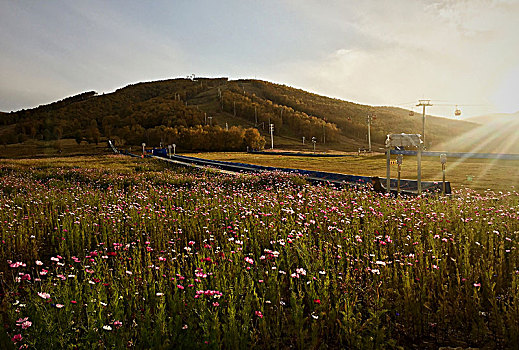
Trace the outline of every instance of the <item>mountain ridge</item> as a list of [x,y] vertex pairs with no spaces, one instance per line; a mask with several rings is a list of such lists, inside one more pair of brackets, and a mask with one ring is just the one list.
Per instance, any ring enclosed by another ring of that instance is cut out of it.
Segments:
[[[222,129],[222,135],[234,127],[238,129],[255,128],[265,138],[269,137],[268,123],[274,124],[274,137],[289,148],[301,144],[303,135],[308,143],[313,136],[320,145],[343,150],[355,150],[367,145],[367,132],[366,115],[376,113],[371,129],[371,139],[375,147],[383,147],[387,133],[422,133],[422,116],[410,116],[409,111],[398,107],[370,106],[328,97],[283,85],[255,79],[200,78],[192,79],[178,78],[131,84],[109,93],[97,94],[92,90],[48,104],[25,110],[0,114],[0,134],[5,143],[15,143],[30,139],[57,140],[64,138],[74,138],[78,141],[98,142],[101,138],[116,138],[120,144],[138,145],[142,142],[159,145],[174,142],[187,149],[201,149],[188,144],[182,145],[182,139],[187,133],[204,135]],[[476,123],[432,116],[426,116],[426,142],[430,148],[444,143],[453,136],[457,137],[477,127]],[[198,139],[198,144],[205,142]]]

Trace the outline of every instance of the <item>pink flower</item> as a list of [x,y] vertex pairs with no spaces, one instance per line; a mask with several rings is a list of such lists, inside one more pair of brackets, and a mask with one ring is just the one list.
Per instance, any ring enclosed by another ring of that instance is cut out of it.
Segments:
[[474,287],[481,287],[481,283],[474,283],[474,285],[473,283]]
[[12,268],[16,268],[21,266],[24,267],[26,266],[26,264],[22,262],[14,262],[16,263],[11,263],[9,266]]
[[13,342],[15,343],[20,342],[23,338],[21,334],[16,334],[12,339]]
[[219,305],[219,303],[217,302],[213,302],[213,306],[218,307]]
[[255,315],[259,317],[259,318],[263,318],[263,313],[262,315],[261,311],[255,311]]
[[49,299],[50,298],[50,294],[42,292],[43,293],[38,292],[38,294],[41,298],[45,299]]
[[246,257],[245,256],[245,261],[250,264],[254,264],[254,260],[252,258]]
[[22,329],[26,329],[30,327],[32,324],[32,322],[30,321],[26,321],[21,324]]

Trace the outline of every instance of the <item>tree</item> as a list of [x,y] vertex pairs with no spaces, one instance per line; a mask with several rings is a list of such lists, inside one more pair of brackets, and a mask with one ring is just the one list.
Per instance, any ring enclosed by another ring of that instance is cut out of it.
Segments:
[[95,119],[92,119],[88,130],[88,137],[90,142],[95,142],[97,146],[98,142],[99,144],[100,137],[100,133],[98,128],[97,123]]
[[245,145],[251,149],[256,150],[260,150],[264,148],[266,141],[264,137],[260,135],[259,131],[255,128],[249,128],[245,130],[244,139]]

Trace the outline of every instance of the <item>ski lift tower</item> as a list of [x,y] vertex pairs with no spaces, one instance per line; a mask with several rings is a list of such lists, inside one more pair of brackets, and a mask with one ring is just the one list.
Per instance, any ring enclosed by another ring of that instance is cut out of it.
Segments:
[[428,107],[432,106],[431,101],[429,100],[419,100],[419,102],[416,106],[418,107],[421,106],[423,107],[422,120],[422,131],[423,141],[425,144],[425,125],[426,111],[426,107]]
[[386,141],[386,189],[389,194],[390,190],[390,164],[391,160],[390,157],[391,149],[395,147],[415,147],[418,149],[417,156],[417,192],[419,196],[422,192],[421,181],[421,161],[423,145],[423,142],[420,134],[406,134],[402,133],[400,134],[388,134]]

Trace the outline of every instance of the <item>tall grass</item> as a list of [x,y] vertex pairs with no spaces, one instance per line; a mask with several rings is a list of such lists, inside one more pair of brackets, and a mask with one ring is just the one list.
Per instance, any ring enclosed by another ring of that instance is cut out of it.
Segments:
[[519,259],[517,255],[519,202],[518,192],[476,194],[472,192],[457,193],[451,197],[405,198],[394,199],[367,192],[342,191],[326,187],[311,187],[299,178],[276,173],[230,177],[206,172],[162,171],[146,166],[126,172],[92,167],[32,167],[3,164],[0,170],[0,258],[2,314],[9,341],[18,348],[252,348],[363,348],[368,349],[410,347],[435,348],[439,346],[512,347],[519,342]]

